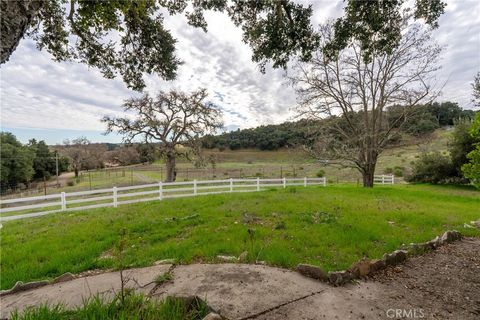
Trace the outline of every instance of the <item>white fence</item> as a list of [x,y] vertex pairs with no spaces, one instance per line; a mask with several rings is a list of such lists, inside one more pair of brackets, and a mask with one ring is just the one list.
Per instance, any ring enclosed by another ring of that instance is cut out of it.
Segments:
[[375,175],[374,178],[374,184],[380,184],[384,185],[387,184],[391,184],[393,185],[395,181],[394,175]]
[[[87,191],[66,193],[64,192],[57,194],[35,197],[8,199],[0,202],[1,221],[5,221],[36,217],[56,212],[69,211],[74,211],[111,206],[116,207],[122,204],[158,200],[169,198],[183,197],[234,192],[244,192],[259,191],[268,187],[277,187],[317,185],[326,186],[326,178],[310,178],[279,179],[237,179],[179,182],[149,184],[125,187],[117,187]],[[42,208],[42,211],[35,211]]]

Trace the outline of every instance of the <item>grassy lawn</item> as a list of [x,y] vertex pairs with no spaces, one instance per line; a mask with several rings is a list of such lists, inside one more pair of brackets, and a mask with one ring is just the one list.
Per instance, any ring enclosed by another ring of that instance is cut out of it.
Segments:
[[448,229],[455,229],[467,235],[480,236],[479,230],[463,228],[463,223],[480,219],[480,192],[467,188],[418,185],[399,185],[365,189],[350,185],[338,186],[277,189],[254,193],[212,195],[127,205],[116,208],[103,208],[81,212],[53,214],[39,218],[5,222],[1,231],[1,289],[10,288],[17,280],[28,281],[53,277],[68,271],[75,273],[95,268],[111,268],[115,262],[110,259],[98,259],[102,254],[112,249],[118,242],[123,229],[127,232],[128,249],[125,253],[126,263],[132,266],[147,266],[160,259],[177,258],[181,263],[214,262],[217,255],[237,255],[248,250],[248,261],[263,260],[272,265],[290,268],[301,262],[319,265],[328,270],[346,269],[355,261],[365,256],[376,258],[405,244],[428,240]]

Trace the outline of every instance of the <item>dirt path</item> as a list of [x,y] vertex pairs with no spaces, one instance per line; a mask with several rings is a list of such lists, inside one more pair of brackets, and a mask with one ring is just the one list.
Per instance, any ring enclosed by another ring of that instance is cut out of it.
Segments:
[[[156,276],[169,270],[170,264],[129,270],[129,277],[136,280],[130,282],[130,286],[158,298],[170,295],[196,295],[206,299],[209,304],[229,319],[450,319],[480,319],[480,239],[465,239],[457,243],[444,246],[437,250],[409,260],[404,264],[393,269],[388,269],[372,278],[353,284],[338,288],[304,277],[295,272],[266,266],[237,264],[221,264],[213,265],[201,264],[178,266],[173,269],[173,281],[157,287],[153,280]],[[118,273],[104,273],[1,297],[1,316],[6,317],[15,308],[22,309],[28,306],[47,302],[54,303],[63,302],[71,306],[79,305],[83,298],[97,293],[109,297],[120,286]]]

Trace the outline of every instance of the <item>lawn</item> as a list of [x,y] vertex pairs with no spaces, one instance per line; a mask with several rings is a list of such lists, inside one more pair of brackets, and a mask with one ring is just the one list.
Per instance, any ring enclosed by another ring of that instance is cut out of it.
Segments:
[[292,268],[299,263],[309,263],[321,266],[326,270],[338,270],[347,268],[355,261],[363,257],[376,258],[405,244],[428,240],[448,229],[456,229],[467,235],[480,236],[479,230],[463,228],[465,222],[480,219],[480,192],[467,188],[418,185],[397,185],[365,189],[350,185],[336,185],[325,187],[293,187],[259,192],[202,196],[143,203],[71,213],[60,213],[37,218],[5,222],[1,231],[1,289],[10,288],[17,280],[28,281],[55,277],[67,271],[75,273],[96,268],[111,268],[115,263],[111,258],[99,259],[102,254],[108,252],[118,244],[122,230],[126,231],[125,263],[131,266],[147,266],[160,259],[175,258],[181,263],[214,262],[217,255],[237,255],[248,250],[247,261],[264,260],[270,265]]

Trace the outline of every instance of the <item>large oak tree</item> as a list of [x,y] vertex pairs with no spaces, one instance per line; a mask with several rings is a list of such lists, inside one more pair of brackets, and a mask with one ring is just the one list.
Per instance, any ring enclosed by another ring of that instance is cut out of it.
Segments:
[[[138,90],[145,88],[143,73],[156,74],[166,80],[174,79],[178,68],[181,63],[175,52],[176,41],[164,24],[164,15],[185,14],[190,25],[207,30],[207,22],[204,16],[205,11],[217,11],[226,13],[243,32],[243,39],[253,50],[252,60],[259,63],[262,70],[268,61],[275,67],[285,67],[292,56],[296,56],[306,62],[318,46],[318,36],[311,24],[312,7],[298,4],[290,0],[129,0],[1,0],[1,27],[0,64],[5,63],[15,51],[21,39],[26,36],[33,38],[39,49],[47,50],[56,61],[77,61],[99,69],[106,78],[121,76],[128,87]],[[399,17],[406,0],[346,0],[345,16],[337,20],[335,27],[335,35],[328,47],[330,57],[347,45],[349,40],[358,39],[366,52],[382,50],[388,52],[398,45],[400,37]],[[413,6],[415,17],[423,19],[432,26],[436,26],[437,20],[444,10],[444,3],[440,0],[416,0]]]
[[[321,158],[341,160],[342,164],[349,163],[359,170],[363,177],[363,184],[367,187],[373,187],[375,169],[378,157],[389,144],[394,136],[418,105],[430,101],[436,93],[432,86],[432,75],[438,68],[438,60],[441,49],[432,39],[431,31],[411,21],[408,14],[403,18],[402,36],[397,46],[388,53],[363,48],[361,41],[354,39],[332,59],[325,49],[335,36],[332,24],[321,26],[322,45],[310,63],[299,63],[292,79],[299,97],[298,115],[311,119],[327,118],[316,131],[316,142],[309,150]],[[389,107],[394,107],[395,114],[389,114]]]
[[118,118],[106,116],[101,120],[107,124],[107,133],[117,131],[122,134],[126,143],[130,143],[137,138],[141,139],[146,143],[158,143],[161,153],[166,159],[166,168],[167,172],[166,181],[170,182],[175,180],[176,155],[178,151],[177,147],[181,145],[186,146],[195,146],[202,136],[209,133],[214,133],[223,126],[221,119],[222,113],[214,104],[205,101],[208,92],[204,89],[200,89],[191,93],[186,93],[173,90],[169,92],[159,92],[155,98],[147,94],[139,98],[133,98],[126,101],[123,106],[126,113],[135,113],[135,119],[126,117]]

